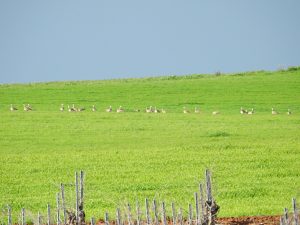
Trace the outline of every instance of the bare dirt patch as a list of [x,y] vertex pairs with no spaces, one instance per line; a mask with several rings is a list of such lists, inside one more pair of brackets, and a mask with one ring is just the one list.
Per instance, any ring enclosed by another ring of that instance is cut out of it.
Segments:
[[244,216],[242,217],[236,217],[218,218],[217,220],[217,224],[228,225],[279,225],[280,223],[280,216]]

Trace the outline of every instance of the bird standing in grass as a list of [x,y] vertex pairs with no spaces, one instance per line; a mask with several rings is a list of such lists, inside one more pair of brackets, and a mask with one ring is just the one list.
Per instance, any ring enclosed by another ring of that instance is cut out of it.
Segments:
[[213,110],[212,115],[217,115],[221,113],[218,111],[214,111]]
[[124,108],[123,110],[122,106],[119,106],[118,110],[117,108],[117,113],[119,113],[124,112]]
[[187,109],[185,108],[187,107],[183,107],[183,113],[186,113],[184,114],[189,113],[191,112]]
[[200,113],[200,109],[197,107],[196,106],[194,112],[196,113]]
[[96,105],[93,105],[91,110],[94,112],[97,111],[96,107],[94,106]]
[[10,111],[14,111],[19,110],[11,104],[10,109]]
[[32,109],[32,108],[28,103],[27,105],[23,104],[23,107],[24,111],[31,111]]
[[154,113],[160,113],[160,110],[156,108],[156,107],[155,105]]
[[150,113],[153,112],[152,107],[153,106],[148,107],[150,108],[146,107],[146,113]]
[[271,114],[273,115],[277,115],[279,113],[273,109],[275,108],[272,108]]
[[291,115],[292,113],[290,109],[288,109],[287,114],[287,115]]
[[253,107],[250,111],[249,110],[247,114],[251,115],[254,114],[254,110]]
[[68,111],[71,112],[75,112],[76,111],[74,107],[70,107],[68,104]]
[[64,110],[64,104],[61,104],[60,111],[63,112]]
[[112,112],[112,106],[108,106],[110,107],[106,109],[106,112]]
[[242,108],[244,107],[241,107],[240,112],[240,114],[247,114],[249,112],[246,110]]

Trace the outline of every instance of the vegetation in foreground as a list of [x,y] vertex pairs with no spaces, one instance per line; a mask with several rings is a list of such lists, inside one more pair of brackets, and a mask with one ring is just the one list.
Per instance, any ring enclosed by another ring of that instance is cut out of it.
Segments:
[[[86,172],[86,188],[85,205],[88,219],[91,215],[102,218],[106,210],[114,215],[116,206],[128,202],[135,203],[136,198],[143,202],[145,197],[175,203],[185,208],[193,199],[193,194],[198,188],[198,181],[203,180],[205,168],[210,168],[213,172],[214,193],[221,208],[219,216],[228,216],[281,214],[283,207],[289,206],[291,197],[300,197],[300,128],[300,70],[296,69],[287,71],[267,72],[254,72],[241,74],[216,76],[194,75],[190,76],[100,81],[65,82],[4,85],[0,85],[0,206],[11,205],[16,214],[23,207],[35,213],[39,210],[46,210],[47,201],[54,206],[60,183],[73,183],[74,171],[82,169]],[[87,109],[83,112],[59,112],[60,103],[83,106]],[[146,106],[155,106],[166,109],[166,114],[143,113]],[[108,113],[104,111],[110,104],[115,109],[121,105],[126,109],[124,113]],[[255,109],[255,115],[241,115],[239,111],[241,106]],[[202,110],[200,114],[183,114],[182,110],[184,106],[192,111],[197,106]],[[24,112],[22,105],[30,102],[34,110],[30,112]],[[70,205],[74,188],[70,186],[66,190]],[[20,110],[12,112],[8,111],[11,103]],[[279,111],[279,115],[271,115],[271,107]],[[93,112],[88,109],[94,104],[99,111]],[[210,113],[216,110],[220,111],[219,115],[214,116]],[[286,112],[289,107],[293,114],[288,116]],[[140,108],[142,112],[133,112]]]

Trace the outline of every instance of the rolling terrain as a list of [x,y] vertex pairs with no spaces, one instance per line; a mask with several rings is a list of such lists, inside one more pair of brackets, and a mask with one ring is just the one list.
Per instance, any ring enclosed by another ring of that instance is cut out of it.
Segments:
[[[75,81],[21,84],[0,84],[0,207],[10,204],[18,213],[22,206],[34,213],[46,209],[47,202],[55,206],[55,197],[61,182],[68,184],[73,182],[74,171],[82,169],[86,172],[86,186],[85,205],[88,219],[91,215],[103,218],[104,212],[108,211],[114,215],[116,206],[128,202],[135,203],[136,199],[142,201],[146,197],[187,207],[188,203],[193,201],[193,194],[198,188],[198,181],[203,180],[205,168],[210,168],[213,173],[213,192],[221,209],[219,216],[280,215],[284,207],[290,206],[291,197],[300,198],[300,68],[295,68],[290,70],[271,72],[263,71],[226,75],[196,75],[100,81]],[[60,112],[59,108],[62,103],[86,108],[84,112]],[[166,109],[166,114],[145,113],[145,108],[151,106]],[[125,113],[108,113],[104,110],[111,105],[115,111],[118,106],[124,107]],[[74,199],[72,195],[74,187],[70,186],[66,189],[69,208]],[[240,106],[249,109],[254,108],[254,115],[240,115]],[[28,112],[23,111],[23,104],[32,104],[33,111]],[[10,103],[19,109],[13,112],[9,111]],[[189,109],[192,113],[182,114],[183,107]],[[200,114],[193,113],[195,106],[200,108]],[[280,113],[271,116],[271,107]],[[96,105],[97,112],[91,112],[91,105]],[[286,115],[287,109],[291,109],[292,115]],[[219,115],[212,115],[212,111],[220,111]],[[133,111],[140,108],[140,112]]]

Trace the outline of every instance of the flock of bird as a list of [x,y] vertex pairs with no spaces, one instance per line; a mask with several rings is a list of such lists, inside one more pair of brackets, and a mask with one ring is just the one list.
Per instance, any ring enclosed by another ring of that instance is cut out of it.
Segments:
[[[71,107],[68,104],[67,109],[65,109],[64,103],[63,105],[62,103],[59,109],[62,112],[66,110],[69,111],[70,112],[80,112],[86,110],[84,107],[75,107],[74,103]],[[148,113],[166,113],[166,109],[157,109],[157,107],[154,107],[154,109],[151,105],[150,107],[146,107],[145,112]],[[254,109],[248,110],[241,107],[240,110],[240,114],[246,114],[251,115],[255,113]],[[33,109],[31,105],[29,104],[23,104],[23,110],[26,111],[32,111]],[[124,108],[120,105],[116,110],[117,113],[120,113],[125,112]],[[10,106],[10,111],[16,111],[19,109],[12,104]],[[185,107],[183,107],[183,113],[187,114],[192,112]],[[275,115],[279,114],[279,112],[275,111],[273,107],[271,110],[271,115]],[[112,106],[110,106],[104,111],[109,112],[113,112],[113,110]],[[194,113],[200,113],[200,108],[196,107],[195,106]],[[92,104],[91,111],[96,112],[97,110],[94,104],[93,106]],[[216,115],[221,113],[218,111],[214,111],[213,110],[212,115]],[[287,110],[287,115],[291,115],[292,113],[290,109]],[[140,110],[138,109],[134,109],[134,112],[140,112]]]

